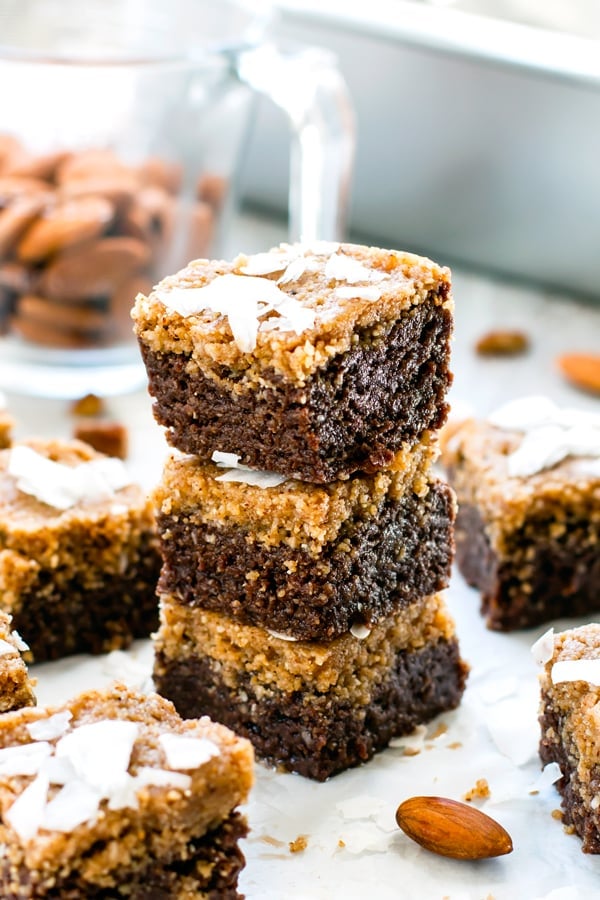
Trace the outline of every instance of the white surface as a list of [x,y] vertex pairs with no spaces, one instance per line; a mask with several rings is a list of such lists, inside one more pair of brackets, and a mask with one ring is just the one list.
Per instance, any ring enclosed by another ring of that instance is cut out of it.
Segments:
[[[528,648],[548,627],[503,636],[485,630],[478,613],[478,596],[455,574],[447,599],[456,617],[463,655],[473,667],[462,707],[427,726],[428,737],[406,740],[423,748],[416,756],[405,756],[401,746],[385,751],[367,765],[319,785],[293,775],[278,775],[258,765],[257,783],[247,810],[252,831],[245,845],[247,865],[240,882],[248,900],[318,900],[365,898],[415,900],[532,900],[543,897],[564,900],[600,897],[600,859],[582,854],[578,838],[564,834],[561,824],[550,816],[560,803],[554,786],[543,787],[538,795],[527,793],[539,778],[536,668]],[[452,394],[456,410],[473,409],[482,414],[523,393],[546,393],[560,404],[599,410],[600,402],[566,386],[554,366],[554,357],[561,351],[598,349],[600,310],[545,299],[542,294],[498,284],[474,276],[455,273],[457,320],[454,360],[456,379]],[[395,828],[394,812],[401,801],[415,794],[436,794],[460,799],[481,777],[488,780],[492,797],[479,805],[510,830],[515,848],[512,855],[492,861],[469,863],[440,859],[417,847]],[[60,701],[86,688],[107,684],[117,675],[141,684],[150,672],[152,653],[149,642],[139,642],[131,652],[93,659],[81,657],[35,667],[40,703]],[[129,465],[135,477],[149,487],[158,479],[166,447],[144,394],[110,399],[111,410],[131,427],[132,443]],[[19,419],[18,434],[68,435],[71,426],[66,403],[10,397],[9,406]],[[490,327],[522,327],[534,343],[528,356],[505,360],[479,359],[472,350],[474,340]],[[264,249],[282,236],[257,221],[250,240],[238,246],[249,251]],[[305,851],[291,854],[287,843],[305,834],[309,843]],[[448,730],[432,738],[443,723]],[[554,623],[557,631],[568,623]]]

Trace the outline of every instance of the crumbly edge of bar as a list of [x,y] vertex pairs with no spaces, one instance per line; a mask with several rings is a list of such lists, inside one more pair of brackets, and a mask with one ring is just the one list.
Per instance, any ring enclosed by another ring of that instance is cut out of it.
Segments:
[[285,545],[265,546],[244,529],[236,527],[216,528],[191,523],[184,517],[170,516],[163,524],[170,537],[163,544],[163,565],[158,591],[175,595],[182,603],[222,612],[238,621],[278,631],[299,639],[329,641],[345,633],[353,626],[372,625],[399,608],[448,586],[453,552],[454,495],[448,485],[432,480],[426,496],[421,498],[407,491],[398,501],[387,498],[374,519],[367,514],[347,522],[335,540],[322,547],[318,555],[303,547],[292,550]]
[[[376,515],[387,497],[397,500],[408,490],[424,498],[429,490],[428,471],[439,454],[435,436],[426,431],[416,445],[405,444],[395,455],[391,467],[370,475],[357,473],[348,479],[321,485],[290,479],[275,487],[265,488],[237,482],[224,482],[217,480],[224,470],[211,463],[202,463],[192,456],[173,455],[166,461],[161,480],[152,495],[157,514],[177,518],[186,517],[192,525],[202,524],[226,527],[242,527],[252,535],[252,539],[269,546],[286,545],[293,549],[304,548],[317,555],[326,543],[335,540],[347,519]],[[163,527],[161,535],[163,541],[170,539]]]
[[493,538],[479,508],[467,503],[459,504],[455,531],[457,564],[467,582],[480,590],[482,597],[482,611],[490,628],[501,630],[528,627],[562,616],[586,615],[600,607],[600,509],[593,496],[584,495],[576,506],[554,497],[532,508],[519,527]]
[[117,900],[122,897],[131,900],[243,900],[237,889],[238,875],[246,862],[237,842],[247,834],[246,820],[238,813],[234,812],[219,826],[198,839],[189,840],[179,858],[139,860],[139,865],[127,870],[120,869],[118,875],[110,886],[97,886],[83,879],[77,869],[59,876],[51,875],[40,883],[31,872],[0,859],[0,888],[2,896],[17,900]]
[[247,676],[235,688],[228,684],[218,663],[207,657],[200,656],[171,660],[159,654],[156,673],[157,687],[173,700],[185,716],[203,709],[248,737],[254,744],[258,757],[281,768],[321,781],[343,770],[361,764],[386,747],[391,739],[411,732],[415,726],[457,706],[464,690],[468,668],[460,658],[457,640],[438,637],[418,649],[397,651],[367,697],[340,697],[333,692],[320,695],[312,685],[300,692],[282,691],[274,687],[260,692]]
[[[43,880],[57,873],[77,870],[82,880],[101,887],[108,887],[115,881],[117,868],[138,867],[149,856],[161,859],[170,859],[183,853],[189,840],[217,827],[239,803],[245,802],[253,780],[253,754],[249,744],[224,727],[205,719],[183,722],[172,705],[156,694],[144,695],[117,683],[105,692],[90,691],[59,707],[23,709],[0,717],[0,748],[32,742],[26,725],[67,709],[72,713],[71,728],[109,718],[139,722],[143,730],[134,745],[129,768],[134,773],[142,766],[165,768],[164,753],[157,740],[161,733],[167,732],[210,739],[221,751],[198,768],[187,771],[193,781],[188,792],[168,787],[148,787],[138,792],[138,809],[111,810],[102,802],[100,815],[94,824],[83,823],[67,834],[43,831],[24,845],[4,822],[0,826],[0,839],[7,847],[6,855],[13,866],[35,871]],[[2,817],[31,780],[22,776],[3,776],[0,780],[0,809]]]
[[[264,370],[272,370],[293,383],[301,385],[333,357],[349,349],[356,338],[356,331],[374,327],[381,323],[394,321],[404,309],[427,302],[442,304],[452,309],[449,271],[424,258],[411,254],[345,244],[340,247],[341,252],[377,271],[392,275],[390,282],[383,282],[382,297],[377,301],[360,299],[327,301],[332,294],[332,284],[325,279],[323,274],[305,273],[300,280],[280,287],[307,308],[318,313],[315,326],[298,334],[292,331],[259,330],[256,348],[250,353],[243,353],[234,341],[227,317],[207,311],[185,318],[165,307],[156,295],[156,291],[205,286],[217,276],[230,273],[239,273],[247,258],[241,256],[232,262],[197,260],[180,272],[165,279],[149,297],[139,295],[132,311],[136,332],[141,343],[156,353],[175,353],[189,355],[192,365],[200,368],[207,377],[220,381],[223,368],[236,372],[238,384],[260,386]],[[276,282],[277,274],[266,277]]]
[[551,673],[555,662],[576,660],[596,660],[600,658],[600,624],[592,623],[554,635],[554,649],[552,657],[545,665],[540,676],[541,696],[539,721],[541,730],[540,755],[544,764],[554,761],[559,764],[563,777],[556,785],[563,798],[564,823],[573,826],[582,839],[584,852],[600,853],[600,808],[597,803],[600,792],[600,687],[581,681],[553,683]]
[[484,421],[469,419],[453,429],[448,439],[442,441],[442,461],[448,472],[450,481],[457,493],[459,504],[468,504],[478,507],[486,524],[486,531],[494,548],[500,553],[504,552],[505,535],[523,526],[525,520],[533,516],[548,514],[556,522],[555,530],[562,528],[563,509],[582,507],[600,524],[600,479],[582,470],[578,459],[568,458],[557,465],[526,477],[511,477],[508,473],[507,457],[519,447],[521,439],[520,433],[501,430]]
[[224,682],[235,690],[242,679],[249,680],[257,696],[274,688],[289,692],[307,690],[335,695],[340,699],[364,704],[369,699],[373,687],[390,667],[395,656],[401,650],[413,651],[439,639],[450,639],[454,634],[454,624],[439,594],[421,599],[382,620],[362,640],[349,633],[329,642],[289,641],[273,635],[261,628],[241,624],[220,613],[184,606],[168,596],[162,596],[161,623],[155,643],[155,651],[174,661],[201,655],[213,660],[220,668]]
[[[15,625],[28,642],[36,662],[57,659],[76,653],[103,653],[128,647],[135,638],[147,638],[158,626],[158,604],[156,589],[160,571],[160,558],[154,537],[148,540],[142,539],[135,552],[127,557],[128,564],[125,573],[107,573],[96,567],[85,573],[75,573],[69,580],[53,581],[44,570],[39,572],[24,567],[26,576],[33,571],[33,576],[20,586],[13,581],[11,591],[0,596],[0,604],[5,604],[14,616]],[[0,584],[2,580],[3,559],[0,552]]]
[[0,639],[4,642],[13,646],[14,653],[0,654],[0,714],[35,704],[34,683],[29,677],[27,667],[19,649],[19,642],[12,628],[11,616],[0,608]]

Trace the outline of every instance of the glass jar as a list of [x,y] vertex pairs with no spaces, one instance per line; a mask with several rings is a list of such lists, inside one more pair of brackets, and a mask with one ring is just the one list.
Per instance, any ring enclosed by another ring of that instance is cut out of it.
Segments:
[[352,113],[343,82],[329,54],[306,47],[283,52],[268,42],[268,9],[256,3],[194,0],[3,0],[0,18],[0,384],[7,389],[39,395],[73,397],[91,391],[105,395],[135,389],[144,379],[128,315],[136,295],[193,258],[218,256],[234,197],[235,176],[257,93],[266,94],[287,113],[291,127],[290,231],[291,239],[334,239],[340,236],[353,149]]

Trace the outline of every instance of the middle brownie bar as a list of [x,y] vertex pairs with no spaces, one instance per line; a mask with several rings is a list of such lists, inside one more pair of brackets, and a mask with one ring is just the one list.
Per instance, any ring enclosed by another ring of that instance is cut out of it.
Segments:
[[396,453],[392,468],[373,475],[356,474],[348,480],[321,485],[276,478],[271,487],[245,483],[244,479],[254,480],[257,473],[238,468],[225,473],[214,464],[200,464],[196,457],[174,456],[167,463],[155,497],[164,563],[159,589],[184,604],[219,611],[242,623],[257,625],[300,640],[331,640],[353,628],[373,624],[393,611],[447,586],[453,551],[452,527],[455,505],[451,488],[427,474],[437,449],[428,432],[416,447]]

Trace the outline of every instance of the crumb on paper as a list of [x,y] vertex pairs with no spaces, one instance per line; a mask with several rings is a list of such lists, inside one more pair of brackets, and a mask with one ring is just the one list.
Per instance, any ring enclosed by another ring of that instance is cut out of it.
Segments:
[[290,853],[296,853],[304,851],[308,845],[308,837],[305,835],[300,835],[294,840],[289,842],[289,847]]
[[484,799],[489,798],[491,794],[488,782],[484,777],[476,780],[475,786],[465,793],[462,799],[467,802],[471,802],[475,799]]
[[105,413],[106,409],[104,399],[94,394],[90,393],[74,401],[71,406],[70,411],[73,416],[93,417],[97,417]]
[[557,809],[552,810],[551,815],[552,818],[556,820],[562,821],[563,817],[563,813],[561,809],[555,808]]
[[285,846],[285,842],[274,837],[270,835],[261,835],[259,838],[260,841],[264,843],[274,847],[281,848]]
[[403,756],[411,757],[414,756],[419,755],[421,751],[419,748],[413,747],[405,747],[403,751]]
[[339,848],[343,848],[346,846],[345,841],[341,838],[340,838],[337,845]]
[[530,342],[528,335],[524,331],[513,329],[495,329],[487,332],[478,339],[475,345],[475,349],[478,355],[485,356],[513,356],[523,354],[529,350]]
[[442,736],[447,733],[448,727],[446,723],[442,722],[438,724],[438,725],[433,733],[429,737],[430,740],[434,740]]
[[459,741],[455,741],[447,745],[447,749],[451,749],[453,750],[457,749],[462,748],[463,744]]

